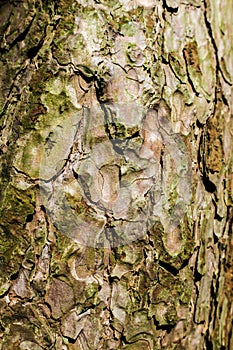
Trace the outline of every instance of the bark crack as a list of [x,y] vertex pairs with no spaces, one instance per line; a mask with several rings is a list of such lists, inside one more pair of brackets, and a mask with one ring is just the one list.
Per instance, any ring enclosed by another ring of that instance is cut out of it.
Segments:
[[[228,81],[223,72],[221,68],[220,61],[219,63],[218,50],[217,45],[215,40],[214,37],[212,29],[211,24],[208,19],[208,5],[206,0],[203,0],[204,8],[204,17],[209,36],[214,50],[215,57],[216,63],[216,67],[215,72],[216,70],[216,81],[218,81],[218,73],[220,72],[224,81],[229,85],[232,86],[232,82]],[[215,99],[217,100],[217,98],[215,95]],[[217,95],[217,90],[216,93]]]

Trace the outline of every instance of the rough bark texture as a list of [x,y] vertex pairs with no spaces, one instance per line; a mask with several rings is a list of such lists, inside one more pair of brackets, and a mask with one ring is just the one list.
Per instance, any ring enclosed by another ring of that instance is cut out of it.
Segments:
[[210,0],[144,0],[95,1],[89,0],[25,0],[21,1],[1,1],[0,14],[1,46],[0,75],[1,134],[0,279],[0,350],[38,350],[45,349],[68,350],[123,349],[127,350],[172,349],[233,349],[233,307],[232,288],[233,284],[232,231],[233,208],[232,141],[232,86],[233,64],[232,33],[232,1]]

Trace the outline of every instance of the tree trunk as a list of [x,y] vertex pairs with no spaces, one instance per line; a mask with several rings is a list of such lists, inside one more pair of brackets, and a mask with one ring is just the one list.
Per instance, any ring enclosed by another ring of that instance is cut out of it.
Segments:
[[232,140],[232,85],[233,61],[232,38],[232,2],[216,0],[144,0],[95,1],[91,0],[30,0],[10,1],[0,3],[1,53],[1,151],[0,262],[1,350],[54,349],[58,350],[135,349],[209,349],[233,349],[232,321],[233,317],[232,288],[233,284],[232,231],[233,209]]

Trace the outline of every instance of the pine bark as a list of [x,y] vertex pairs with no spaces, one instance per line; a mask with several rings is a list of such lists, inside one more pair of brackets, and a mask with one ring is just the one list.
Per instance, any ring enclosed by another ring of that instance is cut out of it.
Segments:
[[232,144],[233,140],[232,103],[233,50],[232,41],[232,0],[206,0],[144,0],[109,1],[77,0],[19,0],[0,1],[0,75],[1,87],[0,210],[0,350],[31,349],[82,350],[111,349],[222,350],[233,349],[233,268],[232,247],[233,199]]

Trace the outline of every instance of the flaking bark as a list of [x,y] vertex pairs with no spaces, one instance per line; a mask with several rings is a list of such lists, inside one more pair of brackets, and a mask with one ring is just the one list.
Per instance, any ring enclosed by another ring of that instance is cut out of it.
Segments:
[[105,349],[186,350],[233,349],[233,305],[232,290],[233,284],[232,233],[233,211],[232,139],[232,77],[233,73],[232,24],[232,2],[216,0],[192,1],[145,0],[119,1],[66,0],[12,1],[0,2],[0,79],[1,83],[0,102],[1,111],[0,188],[1,192],[0,215],[0,350],[28,349],[85,350]]

